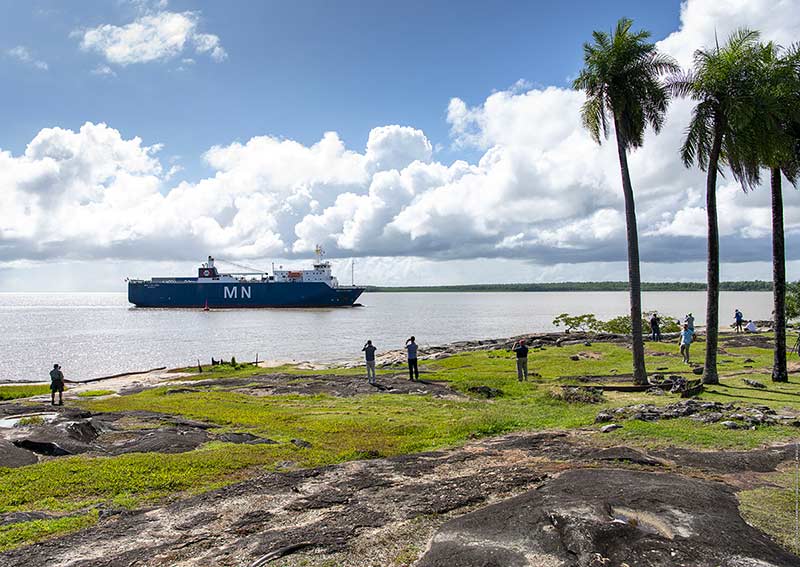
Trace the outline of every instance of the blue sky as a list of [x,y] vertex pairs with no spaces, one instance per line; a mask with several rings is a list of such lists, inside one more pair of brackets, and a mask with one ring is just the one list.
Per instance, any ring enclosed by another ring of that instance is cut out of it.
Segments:
[[169,11],[200,13],[200,30],[218,35],[229,56],[222,64],[197,55],[193,65],[181,64],[182,56],[152,63],[113,67],[116,77],[90,74],[104,60],[99,54],[80,51],[75,31],[103,24],[125,25],[141,13],[140,4],[120,1],[48,2],[4,1],[0,32],[4,51],[23,44],[50,67],[42,73],[7,56],[0,61],[0,81],[13,87],[0,91],[0,147],[20,153],[36,131],[54,125],[76,130],[86,121],[107,123],[127,137],[139,136],[147,143],[164,143],[166,155],[179,156],[189,179],[203,175],[200,155],[211,146],[269,133],[311,145],[327,130],[337,131],[348,146],[363,148],[371,128],[387,124],[413,124],[443,149],[440,159],[450,160],[475,153],[450,151],[445,113],[449,99],[455,96],[476,105],[494,90],[507,88],[522,78],[534,85],[566,86],[581,64],[581,45],[595,28],[609,29],[620,15],[630,16],[660,39],[678,27],[679,1],[560,2],[408,1],[394,3],[361,1],[278,1],[198,2],[171,0]]
[[[689,67],[693,51],[744,26],[760,30],[764,38],[786,45],[800,38],[800,0],[700,0],[645,2],[445,2],[291,1],[190,2],[185,0],[0,1],[0,231],[0,289],[119,289],[123,277],[191,272],[208,253],[257,266],[306,263],[320,243],[345,277],[355,257],[365,284],[417,284],[626,279],[626,243],[618,160],[613,144],[594,144],[579,120],[583,96],[569,86],[582,65],[582,45],[596,29],[610,30],[622,15],[651,32],[658,49]],[[677,154],[692,110],[691,100],[672,100],[661,134],[648,133],[644,147],[630,154],[645,280],[702,280],[705,276],[704,174],[684,167]],[[718,186],[723,279],[770,278],[770,200],[765,186],[746,195],[726,176]],[[789,278],[800,277],[800,193],[787,189],[784,198]]]

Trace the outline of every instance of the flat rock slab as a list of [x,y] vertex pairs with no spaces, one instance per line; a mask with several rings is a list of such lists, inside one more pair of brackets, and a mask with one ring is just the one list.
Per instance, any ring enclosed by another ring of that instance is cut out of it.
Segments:
[[[627,554],[629,567],[665,565],[739,567],[767,567],[771,565],[800,565],[796,557],[782,556],[765,536],[741,522],[732,490],[723,485],[693,479],[705,470],[734,472],[767,469],[794,458],[794,446],[752,451],[722,462],[724,452],[665,451],[659,453],[623,447],[599,447],[594,437],[576,432],[524,432],[477,440],[458,448],[340,464],[312,469],[265,473],[230,486],[142,510],[102,513],[96,527],[0,553],[2,567],[164,567],[247,567],[266,554],[304,541],[314,545],[275,565],[316,565],[371,566],[395,564],[399,549],[425,549],[434,538],[426,563],[451,567],[535,565],[620,567],[623,551],[655,549],[651,563]],[[731,548],[742,560],[712,563],[694,561],[697,556]],[[578,562],[595,546],[597,553],[617,553],[605,563]],[[452,528],[462,519],[475,528]],[[751,545],[764,553],[744,555]],[[688,476],[662,473],[668,467]],[[756,564],[747,557],[766,558]]]
[[[192,386],[181,390],[204,391],[211,387],[215,387],[256,396],[288,395],[292,394],[311,395],[324,394],[341,397],[373,394],[377,392],[393,394],[422,394],[443,398],[463,398],[464,396],[452,389],[448,383],[424,380],[410,381],[407,374],[403,369],[379,372],[376,385],[370,385],[365,376],[339,375],[309,375],[275,374],[252,376],[244,378],[228,378],[197,381]],[[172,395],[181,395],[180,391]]]
[[800,564],[800,558],[781,549],[764,534],[745,523],[739,515],[736,497],[727,485],[670,474],[614,469],[579,469],[565,472],[537,489],[446,522],[435,535],[431,546],[415,567],[528,567],[584,567],[605,565],[654,566],[690,565],[694,567],[741,566],[777,567]]

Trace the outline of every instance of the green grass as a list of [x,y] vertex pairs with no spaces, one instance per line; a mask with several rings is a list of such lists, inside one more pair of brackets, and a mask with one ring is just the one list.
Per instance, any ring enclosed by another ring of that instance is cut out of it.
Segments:
[[45,419],[40,416],[31,416],[29,417],[20,418],[18,422],[15,425],[15,427],[21,427],[28,426],[41,425],[45,423]]
[[796,508],[795,492],[798,481],[794,466],[790,466],[790,470],[768,475],[774,486],[742,491],[738,495],[742,517],[750,524],[764,531],[785,547],[800,554],[800,548],[796,548],[795,530]]
[[[142,410],[182,416],[215,424],[219,430],[246,431],[278,441],[275,445],[234,445],[215,442],[183,454],[133,454],[114,457],[73,457],[54,459],[18,469],[0,469],[0,513],[15,510],[77,511],[101,503],[132,508],[168,498],[205,491],[249,476],[256,470],[319,466],[375,456],[391,456],[453,446],[472,438],[525,429],[569,429],[591,427],[599,410],[643,402],[661,405],[676,402],[675,396],[654,397],[647,394],[607,392],[603,404],[569,404],[555,399],[549,394],[561,384],[576,383],[579,376],[610,376],[630,373],[630,350],[620,345],[599,343],[532,350],[529,362],[531,382],[517,382],[513,355],[506,351],[476,351],[422,364],[423,379],[445,382],[465,397],[445,399],[422,395],[379,394],[351,397],[291,395],[257,397],[226,389],[224,383],[209,390],[166,394],[167,386],[130,395],[102,397],[111,391],[100,390],[82,393],[81,406],[96,412]],[[796,428],[765,426],[754,431],[726,429],[717,424],[707,425],[686,419],[655,422],[625,421],[622,428],[603,438],[616,442],[647,446],[675,445],[705,448],[748,448],[797,436]],[[785,408],[800,409],[800,387],[795,374],[789,384],[774,384],[768,379],[772,353],[768,349],[726,347],[721,357],[722,385],[709,387],[700,399],[769,405],[779,411]],[[295,367],[264,369],[247,365],[207,367],[193,379],[235,378],[276,373],[349,375],[362,373],[362,369],[301,370]],[[690,369],[681,362],[676,343],[646,343],[647,365],[651,372],[688,374]],[[503,396],[489,401],[468,395],[469,387],[484,385],[502,390]],[[42,538],[74,527],[55,523],[41,526]],[[765,383],[767,389],[754,389],[743,382],[744,376]],[[691,357],[701,362],[705,343],[696,343]],[[36,537],[37,527],[18,535],[20,543]],[[747,357],[754,359],[752,373],[740,375]],[[297,448],[290,439],[308,440],[312,448]],[[403,367],[379,370],[379,376],[405,371]]]
[[167,496],[186,491],[193,493],[219,485],[221,479],[231,476],[230,481],[238,480],[234,473],[269,460],[275,450],[273,445],[236,445],[213,443],[193,452],[176,454],[131,454],[114,457],[70,457],[50,460],[34,465],[12,469],[0,468],[0,508],[3,512],[40,510],[59,511],[74,511],[102,502],[124,507],[133,507]]
[[112,390],[108,390],[100,389],[98,390],[89,390],[82,392],[80,392],[76,395],[79,397],[96,397],[110,395],[116,392]]
[[98,519],[98,512],[94,510],[84,514],[73,516],[68,516],[54,519],[36,520],[11,524],[0,526],[0,551],[4,551],[21,545],[43,540],[55,535],[62,535],[83,529],[95,524]]
[[0,401],[4,401],[48,394],[50,393],[50,389],[49,384],[33,384],[29,385],[0,386]]

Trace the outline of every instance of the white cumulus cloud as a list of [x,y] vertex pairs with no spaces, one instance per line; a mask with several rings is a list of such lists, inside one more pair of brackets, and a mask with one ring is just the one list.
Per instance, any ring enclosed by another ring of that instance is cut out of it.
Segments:
[[214,34],[198,32],[200,18],[196,12],[181,12],[160,11],[155,13],[146,13],[130,23],[121,26],[106,24],[74,33],[81,38],[80,46],[84,50],[100,53],[109,63],[123,66],[175,58],[183,53],[193,51],[200,54],[208,54],[213,60],[218,62],[227,58],[227,53],[221,44],[220,38]]
[[[310,145],[269,135],[210,148],[203,156],[213,173],[194,182],[171,183],[172,168],[161,165],[158,145],[126,138],[108,125],[87,123],[78,132],[56,128],[42,129],[20,156],[0,151],[0,262],[64,257],[192,260],[210,253],[233,259],[290,258],[309,255],[318,242],[334,257],[369,257],[375,266],[398,266],[408,264],[374,259],[398,257],[435,260],[525,260],[558,275],[568,263],[587,266],[583,279],[608,272],[602,266],[623,265],[626,258],[624,212],[615,144],[596,145],[580,123],[581,93],[557,87],[532,88],[521,82],[472,106],[454,97],[446,110],[453,143],[482,153],[476,163],[438,161],[424,132],[409,125],[387,125],[372,129],[364,148],[347,148],[337,133],[329,132]],[[644,147],[630,154],[629,161],[635,190],[642,259],[651,266],[666,263],[700,265],[705,257],[704,173],[683,166],[677,153],[692,109],[691,101],[675,100],[660,136],[649,132]],[[770,260],[770,193],[763,187],[745,195],[730,178],[721,178],[718,194],[723,261],[749,263]],[[783,18],[770,13],[754,18],[753,2],[692,0],[682,9],[682,27],[660,45],[680,57],[683,46],[714,42],[701,20],[723,5],[727,28],[748,24],[776,38],[797,34],[797,3],[778,2]],[[790,259],[800,258],[800,209],[795,192],[786,190],[787,249]]]

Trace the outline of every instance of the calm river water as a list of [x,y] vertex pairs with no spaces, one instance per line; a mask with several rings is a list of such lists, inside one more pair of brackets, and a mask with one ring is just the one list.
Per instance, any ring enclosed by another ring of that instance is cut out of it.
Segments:
[[[360,300],[364,307],[343,309],[251,310],[172,310],[132,308],[123,293],[0,293],[0,381],[46,380],[54,362],[61,364],[68,379],[82,379],[161,366],[177,367],[221,357],[249,361],[258,354],[259,359],[330,362],[356,359],[365,340],[372,339],[379,351],[400,348],[407,337],[413,333],[421,345],[440,344],[459,340],[500,337],[553,329],[552,318],[561,313],[594,313],[603,320],[628,312],[626,292],[584,292],[434,293],[365,293]],[[705,292],[652,292],[643,294],[643,308],[678,317],[692,311],[700,325],[704,320]],[[736,307],[743,311],[746,318],[769,319],[771,311],[771,292],[726,292],[721,295],[721,322],[726,325]]]

